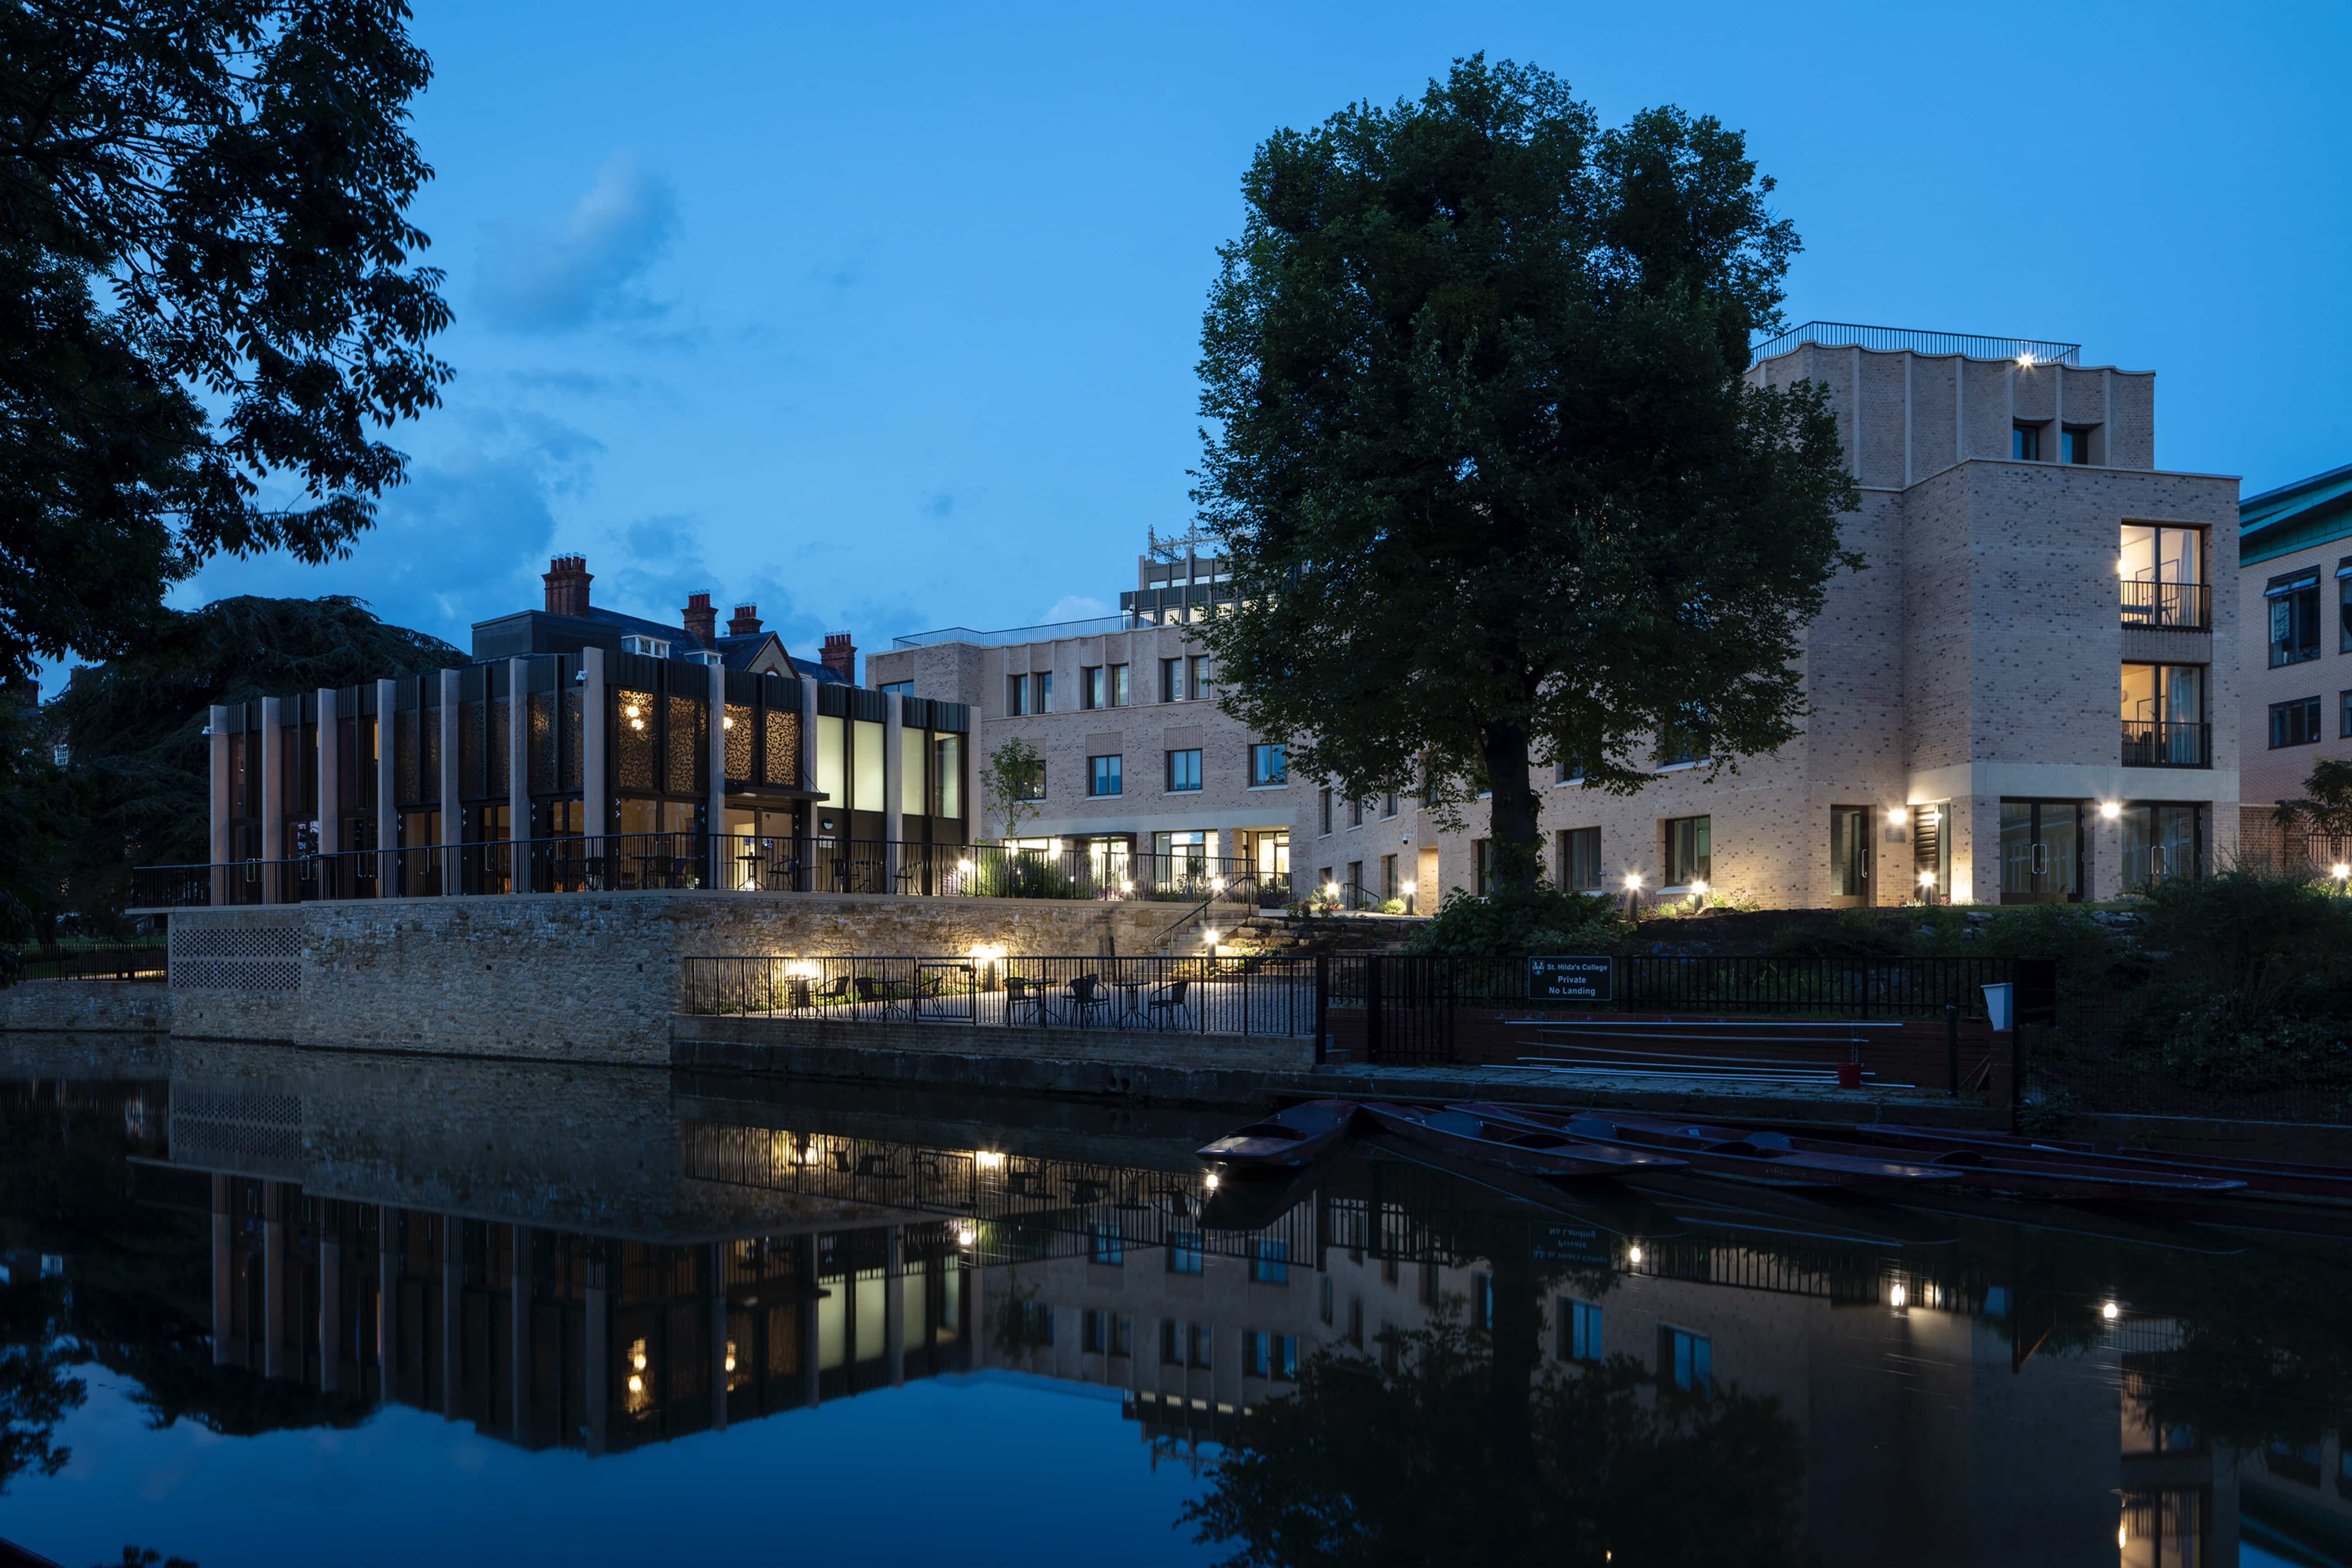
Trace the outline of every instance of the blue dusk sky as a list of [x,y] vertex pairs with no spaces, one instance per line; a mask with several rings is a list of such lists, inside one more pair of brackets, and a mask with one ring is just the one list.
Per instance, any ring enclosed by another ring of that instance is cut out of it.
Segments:
[[698,588],[724,608],[748,599],[801,651],[844,629],[867,652],[910,630],[1019,625],[1114,607],[1149,528],[1183,529],[1198,445],[1196,336],[1217,246],[1240,227],[1239,174],[1272,129],[1311,124],[1351,100],[1415,94],[1454,57],[1480,50],[1555,70],[1610,123],[1665,102],[1741,129],[1805,243],[1790,278],[1790,317],[2080,341],[2085,362],[2158,371],[2160,466],[2243,476],[2247,495],[2352,459],[2343,376],[2352,359],[2352,101],[2342,90],[2352,11],[2340,5],[1963,6],[1707,4],[815,6],[418,0],[414,30],[437,71],[414,128],[436,176],[415,206],[457,319],[437,346],[457,372],[442,410],[393,435],[414,465],[350,560],[313,570],[279,558],[216,563],[173,598],[183,605],[236,592],[361,594],[383,615],[465,643],[472,620],[537,603],[551,553],[587,555],[598,602],[667,619]]

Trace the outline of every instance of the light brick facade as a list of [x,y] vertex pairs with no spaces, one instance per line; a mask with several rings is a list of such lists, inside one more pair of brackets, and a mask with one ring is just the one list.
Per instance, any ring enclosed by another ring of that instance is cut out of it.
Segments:
[[2346,609],[2352,588],[2352,467],[2324,474],[2246,500],[2242,513],[2245,544],[2236,591],[2240,617],[2237,644],[2242,670],[2242,795],[2251,849],[2275,853],[2287,848],[2269,818],[2277,800],[2303,797],[2308,774],[2322,759],[2352,759],[2352,612]]

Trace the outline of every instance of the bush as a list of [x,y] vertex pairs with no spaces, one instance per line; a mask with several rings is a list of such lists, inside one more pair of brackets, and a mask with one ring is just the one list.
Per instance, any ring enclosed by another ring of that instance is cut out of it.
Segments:
[[1632,936],[1633,928],[1618,915],[1610,902],[1540,886],[1529,894],[1479,896],[1456,889],[1447,894],[1439,910],[1415,936],[1409,950],[1416,953],[1489,955],[1506,956],[1612,952]]
[[1015,898],[1066,899],[1085,896],[1075,879],[1055,859],[1022,854],[987,856],[975,869],[969,890],[981,896]]

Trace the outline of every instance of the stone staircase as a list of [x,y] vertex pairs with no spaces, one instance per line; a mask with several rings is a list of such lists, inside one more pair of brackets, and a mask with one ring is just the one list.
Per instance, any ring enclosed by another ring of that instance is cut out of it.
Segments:
[[1292,917],[1279,913],[1261,912],[1220,933],[1219,951],[1229,955],[1310,956],[1322,953],[1397,953],[1404,951],[1424,923],[1417,918],[1324,915]]

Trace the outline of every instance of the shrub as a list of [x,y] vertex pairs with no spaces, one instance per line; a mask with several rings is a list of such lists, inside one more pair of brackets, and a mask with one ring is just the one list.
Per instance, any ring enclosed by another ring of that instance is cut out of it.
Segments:
[[1633,930],[1608,902],[1579,894],[1566,894],[1540,885],[1529,894],[1481,896],[1453,889],[1427,925],[1415,935],[1410,950],[1418,953],[1446,953],[1523,956],[1544,954],[1609,953],[1629,939]]

